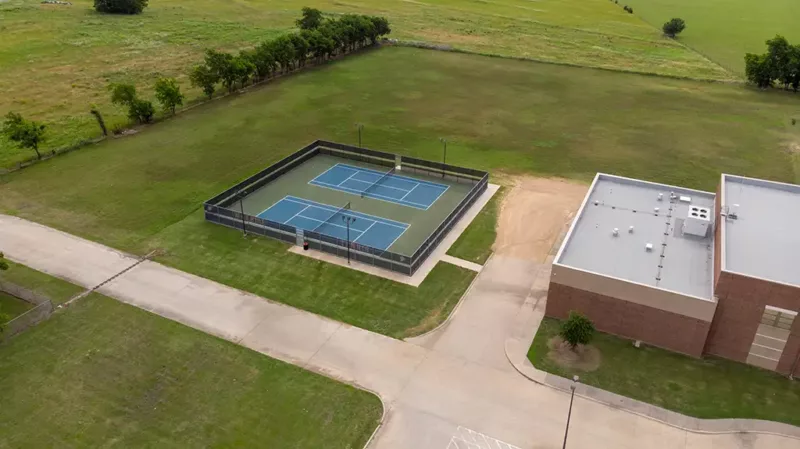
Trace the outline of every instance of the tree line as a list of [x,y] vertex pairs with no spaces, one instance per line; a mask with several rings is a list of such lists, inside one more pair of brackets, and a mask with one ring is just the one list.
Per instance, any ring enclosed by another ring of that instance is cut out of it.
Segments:
[[203,63],[194,67],[189,75],[193,86],[201,88],[210,99],[220,85],[231,93],[237,86],[244,87],[249,82],[255,82],[267,79],[277,73],[285,73],[305,65],[310,60],[321,62],[336,56],[357,50],[377,43],[379,39],[391,32],[388,20],[384,17],[348,14],[335,18],[324,18],[322,12],[316,9],[305,7],[302,11],[302,17],[295,21],[300,31],[265,41],[250,50],[245,50],[235,54],[208,49]]
[[745,70],[747,80],[761,88],[768,88],[778,84],[788,91],[789,87],[796,93],[800,87],[800,45],[792,45],[782,36],[778,35],[774,38],[766,41],[767,53],[761,54],[746,53],[745,58]]
[[[250,50],[244,50],[236,54],[208,49],[203,62],[192,69],[189,76],[192,85],[201,88],[210,99],[220,85],[230,92],[239,87],[267,79],[278,73],[286,73],[306,65],[309,60],[321,62],[377,43],[379,39],[391,32],[388,20],[383,17],[349,14],[333,18],[325,18],[320,10],[305,7],[296,23],[300,31],[265,41]],[[39,147],[45,138],[46,125],[23,118],[19,113],[9,112],[5,117],[0,133],[20,147],[33,150],[38,160],[42,158]],[[128,118],[133,122],[142,124],[151,123],[157,110],[151,101],[140,98],[134,85],[125,83],[115,83],[108,86],[113,104],[126,108]],[[172,78],[160,78],[154,85],[155,96],[164,111],[174,114],[177,107],[182,105],[185,98],[176,79]],[[104,136],[108,133],[103,117],[98,108],[94,105],[89,108]]]

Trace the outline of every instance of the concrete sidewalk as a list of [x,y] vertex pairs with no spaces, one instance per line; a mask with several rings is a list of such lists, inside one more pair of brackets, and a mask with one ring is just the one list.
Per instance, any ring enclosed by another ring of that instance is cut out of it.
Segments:
[[[439,449],[468,447],[464,434],[507,443],[508,447],[560,448],[569,398],[568,394],[533,383],[502,363],[503,329],[510,331],[513,306],[519,311],[531,287],[522,278],[542,268],[503,258],[492,258],[449,323],[416,343],[399,341],[280,304],[147,260],[100,288],[99,292],[293,364],[375,391],[385,402],[386,418],[371,447],[380,448],[422,448]],[[677,428],[593,401],[576,398],[570,434],[570,447],[637,448],[799,448],[800,441],[775,435],[747,434],[702,435]],[[11,259],[86,287],[93,287],[136,263],[138,258],[22,219],[0,215],[0,248]]]

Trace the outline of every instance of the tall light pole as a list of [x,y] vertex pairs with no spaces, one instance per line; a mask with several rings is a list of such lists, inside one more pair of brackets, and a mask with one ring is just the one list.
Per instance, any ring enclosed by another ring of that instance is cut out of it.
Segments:
[[579,381],[579,376],[575,375],[573,378],[573,382],[570,386],[571,394],[570,403],[567,421],[566,423],[565,434],[562,449],[566,449],[567,439],[568,434],[572,408],[573,404],[574,396],[577,384]]
[[238,194],[239,198],[240,211],[241,215],[241,220],[243,235],[245,236],[247,235],[246,230],[245,217],[243,209],[243,201],[244,195],[242,190],[240,190]]
[[358,147],[361,148],[362,146],[362,132],[364,125],[360,123],[356,123],[355,125],[358,131]]
[[[443,144],[443,165],[446,165],[446,159],[447,145],[447,141],[444,137],[439,139]],[[445,167],[443,167],[442,170],[442,178],[446,177],[445,176]]]
[[342,220],[346,223],[347,231],[347,259],[349,265],[350,263],[350,224],[356,221],[356,218],[351,216],[346,215],[342,215]]

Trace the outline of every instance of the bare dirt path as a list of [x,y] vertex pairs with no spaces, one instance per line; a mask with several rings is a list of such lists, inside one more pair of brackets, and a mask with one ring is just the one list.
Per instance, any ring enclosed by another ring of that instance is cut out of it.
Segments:
[[496,255],[543,263],[573,218],[588,189],[589,185],[555,178],[516,177],[511,179],[514,184],[502,203],[494,250]]

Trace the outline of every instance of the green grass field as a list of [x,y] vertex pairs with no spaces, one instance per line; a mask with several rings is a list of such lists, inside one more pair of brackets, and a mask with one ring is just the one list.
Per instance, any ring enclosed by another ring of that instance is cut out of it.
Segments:
[[0,411],[0,448],[143,447],[175,448],[196,447],[264,447],[299,448],[322,447],[361,448],[375,428],[383,410],[379,399],[371,394],[287,364],[94,293],[0,346],[0,389],[4,401]]
[[0,291],[0,312],[9,320],[15,318],[34,307],[32,304]]
[[23,265],[6,260],[9,266],[8,270],[0,272],[0,281],[5,281],[28,289],[47,297],[55,304],[62,304],[76,295],[84,291],[84,289],[68,282],[51,276]]
[[508,187],[501,187],[452,246],[448,251],[449,255],[480,264],[484,264],[492,252],[492,246],[496,239],[496,228],[499,211],[504,196],[507,191]]
[[[40,4],[40,0],[10,0],[0,3],[0,29],[4,38],[0,42],[0,114],[12,110],[49,124],[47,150],[99,135],[99,130],[88,110],[92,103],[99,105],[110,125],[124,122],[124,111],[109,104],[106,87],[109,82],[135,82],[146,96],[151,96],[150,88],[159,76],[176,76],[193,99],[200,93],[190,89],[186,74],[202,57],[203,49],[210,47],[232,50],[249,47],[267,38],[289,31],[303,6],[314,6],[330,13],[357,13],[386,15],[392,23],[392,38],[448,44],[468,51],[614,69],[713,79],[729,79],[731,74],[691,50],[662,37],[658,31],[607,0],[503,0],[489,3],[464,0],[424,0],[409,2],[383,2],[376,0],[358,0],[354,2],[280,0],[198,1],[165,0],[153,1],[142,16],[105,16],[91,10],[92,0],[75,0],[71,6]],[[0,144],[0,168],[33,155],[30,151],[19,151],[3,140]]]
[[569,378],[576,374],[580,376],[581,382],[678,412],[701,418],[746,418],[770,420],[800,425],[800,417],[797,413],[800,402],[800,385],[772,372],[732,361],[711,357],[700,360],[661,349],[646,346],[636,349],[630,341],[599,332],[591,344],[601,351],[601,365],[597,370],[589,372],[564,368],[548,358],[547,341],[559,333],[560,321],[545,317],[528,353],[528,358],[538,369]]
[[744,0],[709,0],[700,2],[688,0],[626,0],[634,9],[638,16],[660,29],[663,23],[674,17],[684,18],[688,27],[679,37],[679,41],[700,52],[732,72],[744,74],[744,53],[763,53],[767,50],[764,42],[778,34],[784,35],[793,44],[800,44],[800,10],[793,0],[767,0],[755,3]]
[[784,181],[798,181],[798,160],[790,148],[800,140],[800,127],[792,127],[788,119],[796,111],[794,98],[776,93],[764,93],[738,86],[678,80],[485,57],[402,48],[386,48],[288,78],[255,91],[217,101],[148,128],[134,136],[108,140],[7,176],[0,202],[0,209],[139,255],[158,247],[167,251],[161,260],[173,266],[355,325],[394,336],[408,336],[444,316],[473,278],[470,272],[443,263],[418,290],[284,252],[287,246],[262,238],[243,238],[236,231],[202,222],[201,202],[317,138],[352,143],[355,139],[354,121],[365,123],[364,144],[377,149],[436,160],[441,152],[439,137],[449,137],[448,163],[494,171],[568,177],[588,181],[599,171],[698,188],[715,189],[720,171]]

